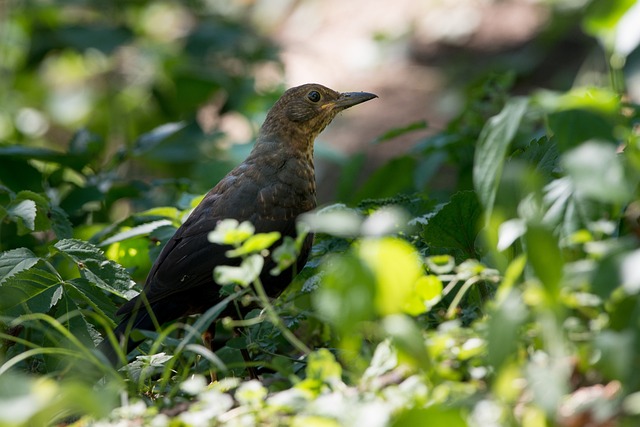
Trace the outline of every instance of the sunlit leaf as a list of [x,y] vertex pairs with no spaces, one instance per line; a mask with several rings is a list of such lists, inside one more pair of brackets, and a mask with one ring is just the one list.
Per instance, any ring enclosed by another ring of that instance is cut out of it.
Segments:
[[376,281],[375,307],[380,315],[385,315],[399,313],[403,311],[405,305],[414,291],[416,283],[422,274],[422,267],[417,253],[414,247],[400,239],[389,237],[377,239],[363,239],[360,243],[357,253],[373,273]]
[[227,251],[226,254],[229,257],[238,257],[254,253],[259,253],[271,247],[274,243],[280,239],[281,235],[279,232],[271,232],[269,233],[261,233],[251,236],[244,241],[241,246],[233,250]]
[[210,242],[220,244],[235,245],[239,245],[253,235],[255,231],[254,225],[247,221],[240,223],[234,219],[226,219],[219,222],[214,230],[209,233],[208,238]]
[[244,286],[248,286],[258,278],[262,270],[264,263],[264,258],[259,254],[255,254],[249,256],[242,261],[241,265],[237,267],[229,266],[216,266],[213,272],[214,279],[219,285],[238,284]]
[[130,291],[131,286],[133,282],[127,272],[119,265],[113,261],[107,259],[102,251],[93,245],[87,242],[75,239],[67,239],[57,242],[50,250],[57,251],[74,263],[78,269],[80,275],[104,290],[125,298]]

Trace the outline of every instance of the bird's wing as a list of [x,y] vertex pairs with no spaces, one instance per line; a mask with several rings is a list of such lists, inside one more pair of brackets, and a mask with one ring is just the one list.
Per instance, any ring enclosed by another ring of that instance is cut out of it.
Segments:
[[[281,203],[271,200],[271,194],[280,195],[286,188],[274,184],[272,188],[255,185],[250,181],[244,180],[240,189],[235,186],[238,182],[237,177],[228,176],[208,194],[164,247],[149,273],[144,288],[145,297],[149,302],[153,303],[189,289],[207,284],[214,285],[212,276],[214,268],[219,265],[239,265],[240,258],[227,258],[225,254],[231,247],[208,242],[208,235],[222,219],[234,218],[240,221],[248,220],[253,223],[257,232],[279,231],[283,235],[295,235],[295,220],[300,211],[285,200]],[[131,301],[119,309],[119,315],[134,310],[135,303]],[[271,268],[266,266],[265,271]]]

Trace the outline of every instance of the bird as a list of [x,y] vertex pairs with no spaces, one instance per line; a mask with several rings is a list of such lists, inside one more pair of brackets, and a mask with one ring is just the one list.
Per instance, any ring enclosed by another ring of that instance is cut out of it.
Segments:
[[[256,233],[279,232],[282,239],[287,236],[296,237],[296,219],[300,215],[316,208],[316,187],[313,154],[315,139],[341,111],[378,97],[370,92],[338,92],[319,84],[309,83],[286,90],[268,112],[248,157],[224,177],[205,196],[166,244],[151,267],[140,294],[122,305],[116,313],[120,318],[114,332],[126,355],[143,341],[131,339],[129,332],[134,329],[155,330],[155,325],[162,325],[189,315],[202,313],[222,300],[212,272],[217,265],[238,265],[239,259],[225,256],[230,246],[211,243],[207,236],[221,220],[234,219],[240,222],[249,221],[254,227]],[[295,264],[278,276],[268,274],[275,263],[267,256],[260,278],[268,297],[275,298],[289,285],[295,271],[300,271],[308,259],[313,239],[311,232],[304,241]],[[119,357],[109,339],[104,339],[98,347],[112,365],[118,365]]]

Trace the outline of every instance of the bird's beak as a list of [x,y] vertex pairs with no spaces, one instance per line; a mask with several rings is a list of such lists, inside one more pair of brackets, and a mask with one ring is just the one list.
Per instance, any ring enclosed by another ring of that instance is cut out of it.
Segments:
[[338,99],[334,104],[334,108],[342,110],[378,97],[378,96],[372,93],[364,92],[344,92],[346,93],[341,93]]

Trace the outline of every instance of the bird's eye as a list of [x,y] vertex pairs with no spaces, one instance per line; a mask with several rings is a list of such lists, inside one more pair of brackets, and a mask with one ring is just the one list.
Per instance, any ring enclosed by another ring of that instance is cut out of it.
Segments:
[[314,102],[318,102],[321,98],[321,96],[319,92],[314,90],[315,91],[311,91],[307,94],[307,98],[311,101]]

